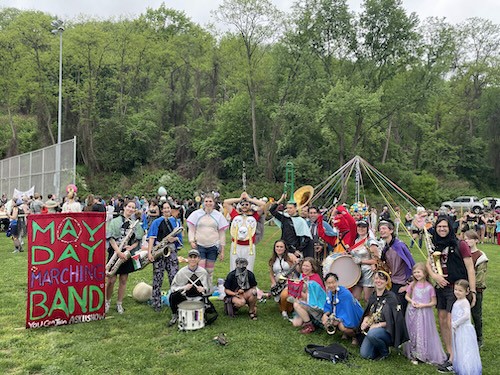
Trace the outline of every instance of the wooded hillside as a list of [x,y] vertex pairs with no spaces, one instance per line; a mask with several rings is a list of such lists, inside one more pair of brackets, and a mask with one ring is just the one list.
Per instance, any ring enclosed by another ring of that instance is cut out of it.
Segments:
[[[494,194],[500,181],[500,25],[475,17],[455,26],[437,18],[423,20],[405,11],[400,0],[365,0],[361,14],[352,13],[344,0],[301,0],[290,14],[282,14],[267,0],[226,0],[213,17],[214,23],[230,32],[204,28],[190,21],[184,13],[163,7],[148,10],[138,18],[105,20],[88,18],[65,20],[63,39],[63,141],[77,135],[79,173],[86,178],[90,190],[113,194],[125,177],[131,180],[129,188],[157,189],[155,178],[134,186],[147,175],[160,176],[166,171],[201,188],[220,188],[229,192],[241,188],[242,165],[245,161],[248,184],[264,185],[282,181],[286,161],[294,161],[298,185],[318,183],[357,153],[415,195],[424,195],[428,204],[461,194]],[[0,10],[0,131],[0,158],[5,158],[57,142],[57,109],[59,62],[59,38],[51,33],[53,15],[6,8]]]

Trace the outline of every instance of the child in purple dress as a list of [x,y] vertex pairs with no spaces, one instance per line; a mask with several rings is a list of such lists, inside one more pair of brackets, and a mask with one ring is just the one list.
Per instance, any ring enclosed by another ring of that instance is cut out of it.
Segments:
[[446,357],[437,331],[433,309],[436,304],[436,300],[435,289],[428,280],[428,274],[424,263],[416,263],[413,268],[413,274],[414,280],[408,287],[405,298],[409,303],[407,309],[405,318],[410,341],[404,344],[404,354],[415,364],[422,362],[434,364],[439,364],[445,361]]

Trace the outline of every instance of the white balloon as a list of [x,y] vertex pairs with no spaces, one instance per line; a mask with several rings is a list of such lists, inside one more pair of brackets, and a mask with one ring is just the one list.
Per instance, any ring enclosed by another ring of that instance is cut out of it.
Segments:
[[162,196],[166,196],[167,192],[165,188],[166,187],[161,186],[158,190],[158,195]]

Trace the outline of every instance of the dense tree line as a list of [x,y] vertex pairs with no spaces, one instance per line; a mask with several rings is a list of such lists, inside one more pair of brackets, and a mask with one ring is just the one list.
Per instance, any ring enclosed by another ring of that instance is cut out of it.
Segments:
[[[63,38],[63,140],[77,135],[80,171],[95,188],[117,184],[123,174],[137,180],[150,171],[154,175],[166,170],[206,188],[225,186],[227,191],[241,186],[242,165],[245,161],[248,182],[263,184],[283,180],[286,161],[295,162],[298,183],[318,183],[354,155],[360,155],[429,203],[461,193],[494,192],[500,181],[500,26],[484,19],[473,18],[455,26],[435,17],[423,20],[405,11],[400,0],[365,0],[360,14],[352,13],[345,0],[298,0],[290,14],[281,14],[269,0],[225,0],[212,18],[224,31],[204,28],[192,22],[184,13],[162,6],[147,11],[135,19],[104,20],[87,18],[66,20]],[[0,140],[0,157],[7,157],[54,143],[57,138],[57,112],[59,39],[51,33],[53,16],[44,13],[6,8],[0,10],[0,125],[3,136]]]

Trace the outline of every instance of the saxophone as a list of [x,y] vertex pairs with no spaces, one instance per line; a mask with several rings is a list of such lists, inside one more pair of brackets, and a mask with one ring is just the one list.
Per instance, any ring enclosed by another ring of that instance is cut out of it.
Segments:
[[[118,253],[114,252],[112,256],[106,265],[106,276],[112,276],[116,274],[116,272],[120,266],[125,260],[119,258]],[[123,252],[123,248],[128,242],[132,236],[134,232],[136,226],[139,222],[139,220],[135,220],[129,227],[126,234],[120,243],[119,247],[118,252]],[[130,250],[125,252],[127,259],[130,258]]]
[[378,306],[375,310],[368,318],[366,322],[368,326],[368,330],[363,330],[362,332],[365,336],[368,332],[370,327],[374,324],[379,323],[382,317],[382,310],[386,302],[385,298]]
[[[172,237],[177,235],[183,231],[183,227],[176,227],[161,241],[156,244],[152,250],[152,254],[155,260],[162,256],[162,255],[166,257],[170,256],[171,252],[175,250],[175,243],[169,243],[167,238]],[[138,260],[140,263],[140,268],[142,269],[150,263],[148,256],[148,252],[144,250],[139,251],[141,252],[135,253],[134,257],[138,256]],[[128,250],[125,254],[126,258],[124,259],[118,259],[118,260],[110,271],[108,275],[114,275],[122,263],[123,263],[132,257],[131,253]]]
[[[169,257],[171,252],[175,250],[175,243],[168,242],[169,238],[175,237],[183,231],[183,227],[175,227],[172,231],[153,247],[151,252],[154,259],[158,259],[160,256]],[[147,265],[149,262],[149,260],[143,264]],[[177,237],[176,241],[181,242]],[[141,261],[141,266],[143,263]]]
[[430,235],[427,229],[424,227],[423,231],[424,231],[425,242],[428,253],[428,258],[433,272],[442,276],[443,276],[443,272],[442,267],[440,261],[441,252],[435,250],[435,249],[432,243]]

